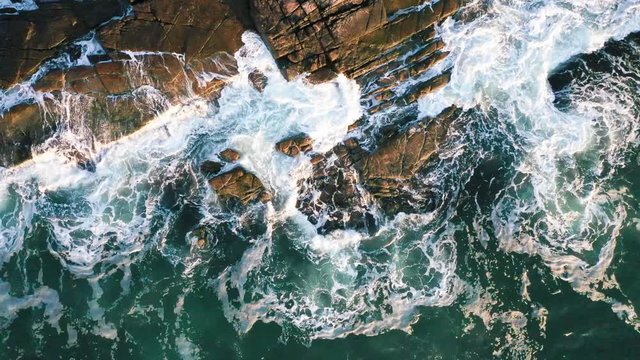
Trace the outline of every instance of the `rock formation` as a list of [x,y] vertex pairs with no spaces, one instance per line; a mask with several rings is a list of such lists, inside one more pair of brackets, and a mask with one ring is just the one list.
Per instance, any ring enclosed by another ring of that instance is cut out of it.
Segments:
[[271,198],[261,181],[253,174],[238,166],[229,171],[216,176],[210,180],[210,185],[216,192],[222,201],[234,200],[238,200],[245,205],[258,200],[265,202],[269,201]]
[[66,45],[113,18],[124,14],[125,8],[119,0],[59,1],[38,1],[38,9],[17,14],[0,14],[0,88],[7,88],[14,84],[25,80],[30,76],[47,60],[57,55]]
[[[224,79],[237,73],[235,61],[231,55],[241,47],[241,34],[248,29],[256,29],[266,42],[283,74],[290,79],[306,73],[310,82],[326,81],[340,72],[355,79],[361,87],[365,114],[350,130],[359,129],[358,136],[364,137],[366,149],[353,137],[326,153],[313,156],[314,176],[303,183],[297,206],[323,231],[350,226],[375,230],[374,208],[381,208],[387,212],[410,211],[418,206],[411,198],[416,179],[434,159],[459,111],[451,108],[436,118],[417,119],[416,101],[421,97],[446,85],[450,79],[443,42],[437,38],[435,26],[458,11],[464,0],[440,0],[427,5],[421,0],[192,0],[181,2],[170,0],[144,0],[138,1],[106,0],[98,6],[92,1],[53,0],[39,2],[39,9],[0,16],[0,32],[5,40],[0,48],[0,87],[6,88],[31,76],[43,62],[55,56],[73,41],[93,30],[97,41],[104,47],[104,54],[89,57],[91,63],[73,67],[55,66],[33,79],[33,89],[48,96],[6,109],[0,120],[0,166],[9,166],[28,159],[33,149],[62,129],[79,126],[54,109],[69,95],[83,103],[82,124],[98,141],[110,141],[136,130],[166,107],[198,96],[214,100],[225,83]],[[258,178],[240,167],[218,174],[225,166],[216,162],[204,162],[201,170],[214,177],[209,182],[222,199],[235,199],[246,205],[257,200],[268,201],[271,197]],[[275,148],[289,157],[312,151],[313,140],[303,133],[280,141]],[[248,78],[259,92],[268,84],[263,74],[254,71]],[[221,160],[235,163],[240,155],[229,148],[218,155]],[[70,154],[89,170],[93,169],[91,161],[73,150]],[[149,105],[139,101],[151,92],[163,100]],[[204,76],[212,73],[223,74],[223,78]],[[379,128],[380,118],[390,125]]]
[[[310,73],[312,80],[319,81],[328,79],[335,73],[342,73],[357,80],[364,91],[363,104],[373,113],[386,109],[394,105],[403,106],[413,104],[419,97],[448,84],[449,72],[426,77],[428,70],[446,57],[447,53],[441,51],[444,45],[436,36],[434,25],[456,12],[461,6],[462,0],[441,0],[427,6],[420,0],[343,0],[325,1],[303,0],[250,0],[250,12],[258,29],[272,51],[284,75],[289,79],[304,73]],[[410,78],[418,80],[401,94],[396,94],[396,86]],[[412,54],[405,58],[404,54]]]
[[280,152],[291,157],[294,157],[302,153],[306,153],[310,152],[313,148],[313,139],[306,134],[302,133],[287,138],[280,141],[276,144],[276,149]]
[[268,83],[268,81],[267,77],[258,70],[255,70],[249,74],[248,77],[249,80],[252,84],[254,88],[260,92],[263,92],[266,87]]
[[112,53],[123,51],[148,52],[146,51],[183,54],[187,63],[205,60],[219,52],[224,52],[232,54],[242,46],[241,35],[246,29],[236,16],[231,8],[223,0],[196,0],[182,1],[162,0],[140,1],[133,6],[133,16],[111,24],[100,30],[99,36],[104,47]]
[[241,155],[237,150],[229,148],[227,148],[218,154],[218,157],[222,160],[226,162],[231,163],[235,162],[240,159]]
[[[412,124],[402,131],[380,139],[376,148],[369,152],[362,148],[355,139],[348,139],[328,153],[314,158],[314,166],[313,177],[303,183],[297,206],[322,231],[354,227],[375,230],[375,220],[371,213],[371,208],[375,205],[389,214],[419,211],[429,206],[429,199],[424,203],[415,198],[414,190],[420,187],[416,182],[418,176],[437,155],[439,147],[446,140],[448,129],[461,112],[456,108],[449,108],[437,117],[423,119]],[[376,200],[374,204],[369,200]]]
[[[247,29],[234,16],[229,6],[221,1],[190,1],[181,4],[170,0],[149,0],[133,5],[131,16],[113,20],[99,29],[97,38],[108,52],[107,56],[97,58],[98,63],[63,69],[54,69],[35,81],[34,90],[52,95],[53,100],[38,104],[42,107],[39,112],[33,99],[26,112],[25,105],[14,106],[0,116],[0,166],[10,166],[30,159],[32,146],[41,144],[59,128],[69,127],[68,120],[56,115],[67,110],[55,108],[65,95],[79,95],[88,108],[83,115],[84,124],[97,140],[104,142],[115,140],[138,129],[168,106],[197,95],[214,100],[226,82],[222,79],[204,75],[212,73],[228,76],[238,73],[232,54],[241,47],[241,34]],[[33,66],[17,68],[9,66],[0,66],[0,85],[9,86],[31,74],[45,60],[54,56],[63,44],[85,34],[115,16],[123,14],[124,7],[116,1],[105,1],[104,6],[95,6],[93,1],[83,3],[61,0],[41,4],[40,9],[13,15],[0,16],[0,34],[12,37],[12,41],[7,41],[7,48],[25,46],[28,52],[25,56],[31,58],[31,51],[40,54]],[[10,65],[18,58],[7,50],[5,60],[0,48],[0,61]],[[164,101],[151,104],[144,99],[150,90]],[[38,50],[47,41],[58,44],[55,49],[43,53]],[[57,32],[65,38],[47,38],[44,34]],[[78,23],[68,29],[54,21]],[[16,44],[18,35],[26,37],[22,44]],[[13,77],[1,75],[5,71]],[[46,14],[49,18],[41,19]]]

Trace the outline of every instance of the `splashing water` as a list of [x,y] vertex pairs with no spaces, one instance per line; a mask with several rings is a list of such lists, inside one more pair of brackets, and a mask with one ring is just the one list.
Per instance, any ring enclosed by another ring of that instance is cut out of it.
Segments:
[[[435,71],[453,68],[451,84],[419,100],[422,115],[435,115],[452,103],[465,109],[429,172],[420,179],[440,200],[434,211],[384,218],[376,235],[346,229],[321,235],[296,207],[299,182],[312,175],[309,157],[289,158],[274,150],[276,141],[303,131],[315,140],[314,151],[326,152],[345,138],[348,126],[361,116],[358,87],[344,76],[323,85],[310,85],[302,78],[286,82],[259,37],[248,32],[242,37],[245,45],[236,55],[240,74],[231,79],[216,106],[198,98],[183,106],[170,108],[137,133],[109,144],[95,144],[100,155],[96,173],[85,172],[47,146],[28,163],[0,171],[0,286],[0,326],[7,329],[29,309],[40,309],[47,327],[39,326],[37,344],[46,343],[46,330],[64,335],[69,350],[91,335],[118,344],[130,341],[144,348],[162,342],[162,350],[181,358],[205,358],[218,352],[201,337],[215,330],[232,341],[233,357],[254,357],[236,337],[235,331],[249,338],[266,323],[278,323],[280,341],[316,346],[323,339],[345,338],[349,335],[396,336],[389,330],[403,330],[418,338],[432,326],[444,332],[433,314],[448,310],[456,342],[475,336],[493,344],[490,354],[474,348],[468,354],[502,357],[532,357],[543,350],[555,313],[552,289],[566,293],[565,285],[581,298],[605,304],[632,328],[640,329],[633,303],[614,273],[619,247],[636,211],[635,189],[618,178],[637,149],[638,88],[610,75],[597,83],[575,84],[567,94],[554,93],[547,79],[552,71],[575,55],[600,49],[609,38],[620,39],[640,28],[640,4],[633,1],[471,1],[457,20],[449,19],[438,29],[451,54]],[[253,206],[243,212],[224,210],[197,167],[229,146],[243,154],[239,164],[256,175],[274,195],[272,203]],[[261,94],[250,85],[248,74],[257,69],[268,76],[268,85]],[[165,324],[151,340],[131,323]],[[434,356],[449,353],[421,342],[408,347]],[[208,321],[233,325],[234,335],[226,334],[222,325],[207,327]],[[570,106],[561,109],[553,100],[566,95]],[[201,227],[207,228],[207,244],[200,249]],[[638,72],[638,64],[617,64]],[[46,266],[59,269],[49,275]]]
[[[502,251],[538,255],[554,276],[568,282],[574,290],[596,300],[611,304],[612,310],[636,329],[640,328],[633,306],[620,289],[610,268],[622,230],[628,220],[629,199],[633,197],[628,188],[614,180],[618,173],[611,169],[625,167],[630,152],[637,147],[637,100],[634,95],[636,89],[617,78],[616,70],[595,87],[591,85],[573,88],[572,108],[561,110],[555,106],[553,93],[547,79],[553,70],[573,55],[594,51],[610,39],[619,39],[640,28],[640,4],[633,1],[603,1],[596,4],[579,1],[498,1],[490,3],[474,2],[466,9],[472,18],[468,23],[446,20],[440,31],[452,54],[444,66],[453,66],[452,82],[441,92],[421,99],[421,112],[432,115],[452,103],[468,108],[476,107],[491,115],[496,127],[510,129],[505,140],[521,155],[515,162],[512,176],[491,202],[491,213],[478,214],[474,222],[475,231],[493,233]],[[620,68],[637,72],[637,64],[628,62]]]

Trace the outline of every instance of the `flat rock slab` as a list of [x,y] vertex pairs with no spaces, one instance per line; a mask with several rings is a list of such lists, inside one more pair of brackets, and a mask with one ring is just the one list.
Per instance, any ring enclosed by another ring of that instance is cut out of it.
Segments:
[[0,88],[6,88],[25,80],[37,70],[46,60],[55,56],[62,49],[72,41],[87,34],[91,30],[113,18],[124,14],[124,8],[119,0],[89,0],[87,1],[46,1],[38,2],[38,9],[10,15],[0,13]]
[[134,16],[106,27],[99,32],[99,36],[105,48],[114,51],[128,50],[133,51],[154,51],[184,54],[188,63],[193,59],[205,59],[218,52],[226,52],[232,54],[242,46],[241,35],[247,29],[224,0],[194,0],[186,1],[164,0],[153,0],[139,3],[133,6]]

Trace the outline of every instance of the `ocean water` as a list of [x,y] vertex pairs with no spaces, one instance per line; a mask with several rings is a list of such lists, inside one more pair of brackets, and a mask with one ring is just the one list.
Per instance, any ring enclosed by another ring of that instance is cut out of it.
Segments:
[[[0,172],[0,356],[7,359],[259,359],[304,358],[376,359],[395,358],[429,359],[542,358],[628,359],[640,357],[640,323],[635,308],[640,301],[637,277],[640,225],[640,156],[639,143],[640,37],[627,35],[640,30],[640,1],[470,1],[460,15],[443,23],[438,30],[452,54],[433,71],[453,70],[450,85],[420,100],[420,113],[433,116],[452,104],[463,108],[438,156],[420,179],[424,185],[415,196],[428,192],[437,199],[435,208],[418,214],[378,215],[382,227],[373,235],[352,229],[321,235],[295,207],[299,182],[312,174],[309,157],[289,158],[274,151],[274,142],[301,131],[313,136],[317,152],[327,151],[344,139],[349,125],[362,116],[358,84],[342,76],[329,83],[311,86],[302,79],[285,82],[258,36],[246,32],[243,47],[236,55],[241,73],[231,79],[216,104],[197,99],[170,109],[150,91],[149,100],[158,104],[158,117],[139,132],[110,144],[95,144],[90,151],[97,161],[95,174],[82,170],[63,156],[55,142],[38,148],[33,161]],[[273,202],[224,211],[199,170],[200,163],[228,146],[243,153],[240,164],[257,175],[274,194]],[[67,143],[83,144],[81,117],[59,135]],[[246,76],[256,68],[266,74],[270,81],[263,94],[252,88]],[[1,95],[0,101],[14,102],[25,96],[38,97],[25,86]],[[72,97],[61,106],[73,114],[83,110]],[[92,41],[86,41],[87,51],[100,51]],[[574,56],[599,51],[590,58]]]

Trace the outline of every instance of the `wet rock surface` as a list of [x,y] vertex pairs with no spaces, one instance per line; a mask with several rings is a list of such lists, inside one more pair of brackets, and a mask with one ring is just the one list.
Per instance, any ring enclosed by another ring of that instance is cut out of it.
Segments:
[[433,200],[428,196],[422,198],[416,197],[416,189],[424,187],[420,182],[419,177],[437,157],[440,146],[445,142],[452,123],[462,112],[456,108],[449,108],[436,117],[418,120],[401,129],[395,128],[394,132],[381,135],[375,148],[370,151],[362,148],[355,139],[348,139],[334,148],[328,153],[314,158],[313,176],[302,184],[297,206],[319,228],[320,233],[336,229],[355,228],[375,231],[376,225],[373,208],[381,209],[387,216],[403,212],[409,213],[427,209],[433,206]]
[[249,80],[255,89],[259,91],[259,92],[263,92],[264,90],[268,84],[268,78],[262,73],[259,70],[255,70],[248,75]]
[[152,51],[184,54],[186,62],[199,59],[208,59],[213,53],[224,52],[232,54],[242,46],[241,35],[246,29],[226,2],[221,0],[196,0],[184,1],[162,0],[140,1],[133,5],[133,16],[124,19],[104,28],[99,32],[99,36],[105,48],[112,52],[129,51],[143,52]]
[[[37,91],[48,94],[48,101],[39,105],[31,104],[29,113],[24,111],[24,106],[20,105],[11,108],[0,116],[0,138],[7,139],[2,146],[4,155],[0,160],[0,166],[9,166],[29,159],[31,155],[29,147],[41,144],[53,134],[51,131],[36,130],[47,125],[43,122],[55,124],[47,126],[62,129],[68,129],[80,123],[89,130],[95,139],[102,142],[112,141],[135,131],[173,104],[188,100],[194,95],[214,100],[226,82],[218,77],[204,82],[200,77],[201,73],[196,72],[178,57],[168,54],[147,54],[138,58],[97,63],[93,65],[80,66],[65,70],[55,70],[48,73],[36,82],[32,87]],[[219,74],[232,75],[236,68],[235,60],[229,55],[221,54],[206,60],[211,63],[208,70]],[[17,118],[21,120],[18,122],[35,130],[15,133]],[[76,110],[73,116],[69,116],[67,106]],[[10,144],[25,144],[14,146]]]
[[55,0],[51,1],[39,1],[37,9],[16,14],[0,14],[0,88],[5,88],[27,79],[31,75],[42,65],[44,61],[56,55],[68,44],[116,16],[123,16],[125,9],[124,4],[118,0],[104,0],[74,1]]
[[226,162],[231,163],[235,162],[241,158],[241,154],[236,150],[235,149],[227,148],[218,154],[218,156],[222,161]]
[[280,141],[276,145],[276,149],[280,152],[288,156],[293,157],[297,156],[302,153],[307,153],[313,150],[313,145],[314,141],[309,135],[302,133],[287,138]]
[[[405,106],[414,103],[419,97],[436,90],[448,83],[450,77],[448,73],[428,75],[428,71],[445,58],[447,54],[441,50],[445,45],[437,38],[434,26],[456,12],[462,5],[462,0],[440,0],[425,7],[420,0],[325,1],[303,0],[250,0],[250,11],[258,29],[270,47],[285,77],[292,78],[304,73],[310,73],[310,82],[319,82],[329,80],[337,73],[342,73],[357,80],[364,90],[363,104],[373,113],[395,106]],[[397,94],[397,86],[410,78],[414,80],[414,85]]]
[[[362,89],[362,103],[366,114],[349,130],[359,136],[345,141],[328,152],[313,156],[313,176],[301,185],[298,206],[321,231],[353,227],[375,232],[377,209],[389,214],[427,207],[430,199],[416,202],[411,193],[419,176],[437,156],[439,146],[445,141],[451,124],[457,116],[457,110],[451,108],[436,118],[417,119],[416,103],[419,98],[446,85],[452,76],[447,66],[441,66],[448,55],[435,30],[436,25],[455,13],[462,5],[462,0],[440,0],[426,6],[421,0],[244,0],[240,1],[200,0],[177,2],[170,0],[130,1],[131,11],[124,16],[125,2],[107,0],[99,8],[91,1],[80,3],[63,0],[45,2],[36,11],[0,16],[0,31],[7,41],[0,51],[0,63],[11,62],[5,54],[15,51],[25,60],[0,70],[0,86],[6,87],[26,77],[70,42],[93,30],[106,52],[92,55],[87,65],[53,69],[34,82],[33,89],[48,94],[44,102],[18,105],[5,110],[0,122],[0,165],[9,166],[27,160],[35,149],[62,129],[91,134],[91,141],[111,141],[137,130],[149,120],[170,106],[197,96],[215,100],[228,77],[238,73],[232,54],[242,46],[241,35],[246,29],[256,29],[266,42],[283,74],[290,79],[306,73],[310,83],[326,82],[341,73],[356,80]],[[220,174],[225,165],[216,161],[201,163],[201,170],[212,177],[209,183],[222,199],[238,201],[243,204],[270,200],[270,194],[256,176],[239,167]],[[276,150],[293,157],[313,151],[313,139],[304,134],[298,134],[275,143]],[[254,70],[248,78],[257,91],[263,91],[269,82],[264,75]],[[86,154],[69,151],[79,165],[91,171],[95,166]],[[71,96],[83,113],[66,114],[60,107]],[[217,155],[221,161],[233,163],[241,156],[231,148]],[[56,35],[40,32],[41,28],[56,29]],[[44,14],[53,15],[44,20],[39,18]],[[376,126],[382,119],[388,126]]]
[[257,201],[261,201],[265,202],[270,200],[270,196],[261,181],[253,174],[240,167],[236,167],[231,170],[216,176],[210,180],[209,184],[223,201],[236,200],[245,205]]
[[0,118],[0,165],[17,164],[31,157],[31,149],[34,144],[34,139],[45,139],[53,135],[57,128],[57,124],[46,117],[37,104],[20,104],[15,107],[11,113],[7,114]]
[[[91,55],[92,64],[72,67],[68,69],[54,67],[33,83],[34,91],[48,94],[46,103],[39,102],[40,109],[32,99],[27,112],[22,104],[0,111],[0,149],[4,152],[0,158],[0,166],[12,166],[32,157],[33,147],[42,144],[58,130],[68,130],[81,121],[99,142],[110,142],[135,131],[169,106],[189,100],[195,95],[212,100],[216,99],[225,83],[224,78],[237,74],[237,65],[232,55],[241,45],[241,35],[245,28],[235,17],[230,7],[221,1],[192,1],[181,3],[165,0],[150,0],[134,3],[131,15],[116,20],[111,18],[124,15],[125,2],[107,0],[97,6],[95,1],[79,2],[63,0],[41,3],[38,9],[0,18],[0,33],[6,40],[0,47],[0,87],[7,87],[31,74],[45,61],[57,55],[67,43],[87,34],[90,30],[97,30],[97,39],[107,49],[107,55]],[[71,96],[71,103],[85,106],[78,120],[65,115]],[[23,49],[29,61],[20,60]]]

